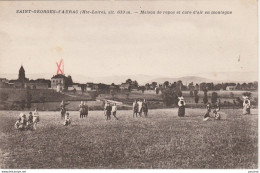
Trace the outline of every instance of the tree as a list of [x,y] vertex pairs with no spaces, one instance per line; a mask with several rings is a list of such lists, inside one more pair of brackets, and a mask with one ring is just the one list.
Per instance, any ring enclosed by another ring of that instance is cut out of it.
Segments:
[[91,98],[92,100],[96,100],[96,99],[98,96],[99,95],[97,91],[94,91],[90,93]]
[[174,89],[170,88],[167,88],[162,90],[162,96],[161,94],[164,103],[168,106],[173,105],[171,104],[176,104],[177,106],[178,100],[178,95],[181,95],[182,93]]
[[241,86],[240,83],[237,83],[236,88],[236,90],[241,90]]
[[131,84],[134,88],[138,88],[138,82],[136,80],[131,82],[133,83]]
[[190,95],[192,98],[193,94],[193,91],[191,89],[190,91]]
[[66,81],[67,79],[67,84],[70,85],[74,84],[73,83],[73,82],[72,78],[69,74],[67,78]]
[[127,83],[131,85],[132,84],[132,80],[131,79],[127,79],[126,82]]
[[175,96],[176,98],[176,93],[172,90],[174,89],[167,88],[165,89],[163,89],[162,92],[162,98],[164,103],[168,106],[172,105],[174,102]]
[[164,88],[168,88],[169,84],[169,81],[165,81],[164,84],[163,82]]
[[212,95],[211,99],[211,103],[214,104],[216,103],[218,98],[218,94],[215,92],[213,92]]
[[110,93],[112,97],[113,100],[114,98],[115,93],[114,90],[111,90]]
[[181,80],[180,80],[178,81],[177,82],[177,87],[179,90],[183,90],[183,84]]
[[85,89],[83,84],[82,86],[81,84],[81,90],[83,96],[83,94]]
[[189,82],[188,89],[192,91],[193,89],[194,91],[194,85],[192,81],[190,84]]
[[140,88],[142,92],[143,94],[145,90],[145,86],[141,86]]
[[198,103],[199,100],[198,91],[196,88],[194,91],[194,99],[195,103]]
[[194,100],[196,104],[197,104],[199,100],[199,96],[197,95],[195,95]]
[[157,82],[152,82],[151,85],[154,90],[157,86]]
[[208,101],[207,90],[204,90],[204,95],[203,100],[204,104],[208,103]]
[[223,88],[222,85],[223,84],[217,84],[214,86],[214,90],[221,90]]
[[243,101],[238,97],[237,96],[236,100],[239,104],[240,107],[243,107]]
[[125,94],[126,96],[127,101],[129,98],[129,92],[126,92]]
[[194,96],[198,95],[198,90],[196,88],[194,91]]
[[251,95],[251,92],[245,92],[241,95],[249,97],[250,99]]
[[150,85],[151,84],[147,83],[145,85],[146,90],[149,90],[150,89]]

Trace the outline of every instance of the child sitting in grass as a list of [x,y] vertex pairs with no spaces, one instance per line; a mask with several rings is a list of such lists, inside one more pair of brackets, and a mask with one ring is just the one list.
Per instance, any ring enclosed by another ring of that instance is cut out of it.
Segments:
[[20,113],[19,117],[15,124],[15,128],[21,130],[25,130],[27,126],[27,122],[26,115],[24,113]]
[[217,103],[214,111],[213,112],[214,116],[216,120],[220,120],[220,112],[219,114],[220,110],[220,105],[221,104]]
[[67,126],[71,124],[71,119],[69,115],[69,113],[66,113],[65,119],[64,126]]

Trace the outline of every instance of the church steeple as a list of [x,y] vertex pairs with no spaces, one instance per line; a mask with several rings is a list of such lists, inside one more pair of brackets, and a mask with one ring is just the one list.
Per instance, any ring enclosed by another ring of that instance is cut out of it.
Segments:
[[21,66],[19,72],[18,80],[19,79],[21,81],[25,81],[26,77],[25,79],[25,71],[22,65]]

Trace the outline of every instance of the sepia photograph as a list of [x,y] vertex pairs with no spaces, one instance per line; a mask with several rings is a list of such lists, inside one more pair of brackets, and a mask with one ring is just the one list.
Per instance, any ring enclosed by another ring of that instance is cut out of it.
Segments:
[[258,165],[258,0],[176,0],[172,1],[152,0],[135,1],[130,0],[68,1],[0,1],[0,152],[0,169],[3,173],[12,170],[67,169],[72,171],[78,169],[233,169],[258,170]]

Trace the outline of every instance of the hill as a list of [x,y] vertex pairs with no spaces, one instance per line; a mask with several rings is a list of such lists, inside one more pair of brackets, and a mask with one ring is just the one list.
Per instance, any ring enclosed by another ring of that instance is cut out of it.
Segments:
[[212,82],[214,81],[206,78],[205,78],[194,76],[184,76],[186,77],[174,78],[158,78],[148,81],[147,83],[155,82],[160,83],[164,83],[162,82],[169,81],[171,83],[176,82],[180,80],[181,80],[183,84],[190,84],[188,83],[192,82],[196,84],[196,83],[207,82]]

